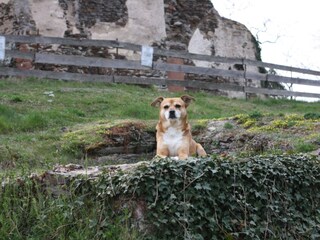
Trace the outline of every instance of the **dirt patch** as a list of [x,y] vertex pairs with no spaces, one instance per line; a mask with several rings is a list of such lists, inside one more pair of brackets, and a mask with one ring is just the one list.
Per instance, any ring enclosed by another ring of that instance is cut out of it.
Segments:
[[117,125],[107,129],[103,135],[103,141],[98,143],[94,143],[86,148],[86,152],[90,155],[95,155],[99,156],[115,154],[140,154],[154,151],[155,147],[155,135],[154,131],[149,131],[145,124],[141,123],[128,122]]
[[215,120],[209,121],[206,131],[202,133],[200,142],[204,142],[204,147],[208,153],[215,154],[241,156],[275,153],[284,153],[311,152],[320,148],[319,121],[303,119],[303,117],[295,115],[281,116],[247,116],[243,115],[224,120]]
[[[209,155],[217,155],[240,157],[264,154],[270,154],[287,153],[289,154],[302,152],[307,153],[315,152],[316,156],[319,153],[315,151],[320,148],[320,136],[319,129],[320,123],[316,120],[306,120],[301,116],[266,116],[258,115],[248,116],[244,115],[222,120],[210,120],[193,125],[193,136],[196,141],[202,144]],[[80,151],[86,154],[90,163],[94,165],[123,164],[152,159],[155,155],[156,146],[155,129],[156,121],[150,121],[145,122],[137,121],[126,121],[126,122],[95,124],[91,126],[85,126],[80,130],[76,130],[66,133],[64,141],[67,149],[74,151]]]

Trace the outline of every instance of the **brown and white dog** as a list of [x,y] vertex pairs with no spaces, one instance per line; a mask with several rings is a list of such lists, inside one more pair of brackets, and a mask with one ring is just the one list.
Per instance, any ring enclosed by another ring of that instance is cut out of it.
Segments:
[[207,155],[205,151],[201,145],[197,143],[192,139],[191,130],[190,124],[188,123],[187,108],[194,99],[193,97],[185,95],[180,98],[169,98],[159,97],[152,102],[151,106],[160,107],[159,121],[156,127],[157,132],[156,135],[157,144],[157,148],[156,155],[162,158],[169,157],[177,157],[182,160],[186,159],[190,156],[199,155],[197,156],[203,157]]

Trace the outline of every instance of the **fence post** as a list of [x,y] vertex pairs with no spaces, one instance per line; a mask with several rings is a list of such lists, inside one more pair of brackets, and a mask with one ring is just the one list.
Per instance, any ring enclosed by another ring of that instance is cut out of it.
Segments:
[[[185,74],[182,72],[174,72],[168,71],[167,73],[167,77],[169,81],[168,82],[168,88],[169,92],[181,92],[185,90],[185,87],[181,86],[179,86],[172,84],[169,83],[171,79],[172,80],[179,80],[183,81],[185,80],[184,78]],[[184,64],[184,60],[180,58],[168,57],[167,59],[167,63],[172,64],[178,64],[182,65]]]
[[[34,65],[33,60],[31,60],[20,58],[15,58],[15,62],[17,69],[22,70],[30,70],[34,68]],[[27,52],[31,52],[33,50],[30,48],[30,44],[22,43],[20,43],[18,47],[18,49],[19,51],[27,53]]]

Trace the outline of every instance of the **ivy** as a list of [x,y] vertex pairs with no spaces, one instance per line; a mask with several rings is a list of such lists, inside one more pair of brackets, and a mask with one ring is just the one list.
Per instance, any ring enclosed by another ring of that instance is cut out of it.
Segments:
[[106,175],[99,180],[98,185],[99,197],[106,199],[125,195],[131,198],[145,201],[147,206],[148,238],[153,239],[320,239],[320,161],[308,155],[275,156],[258,156],[246,159],[234,160],[218,158],[196,159],[191,159],[184,161],[177,161],[169,159],[155,160],[144,164],[134,171],[130,172],[124,172],[113,175]]

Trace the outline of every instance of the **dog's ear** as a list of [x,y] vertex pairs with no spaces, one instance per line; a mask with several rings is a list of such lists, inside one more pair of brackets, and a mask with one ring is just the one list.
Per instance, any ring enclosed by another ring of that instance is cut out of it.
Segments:
[[164,99],[165,98],[161,96],[159,97],[152,102],[151,105],[151,106],[156,107],[160,107],[161,103]]
[[188,95],[183,95],[185,96],[181,96],[181,99],[185,102],[186,106],[187,108],[191,102],[196,100],[192,97]]

